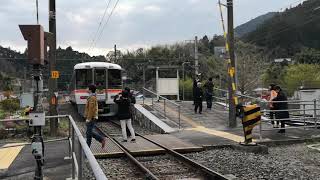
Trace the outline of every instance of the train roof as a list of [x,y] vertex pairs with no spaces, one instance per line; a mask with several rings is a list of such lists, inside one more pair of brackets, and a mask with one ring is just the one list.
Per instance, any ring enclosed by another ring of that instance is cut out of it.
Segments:
[[120,69],[120,70],[122,69],[120,65],[111,63],[103,62],[86,62],[84,63],[80,63],[75,65],[74,68],[75,69],[82,69],[95,68],[99,68],[116,69]]

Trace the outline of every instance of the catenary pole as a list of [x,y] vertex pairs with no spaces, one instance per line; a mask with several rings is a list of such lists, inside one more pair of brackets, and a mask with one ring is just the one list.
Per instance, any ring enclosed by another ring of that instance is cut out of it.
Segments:
[[229,127],[235,127],[237,126],[236,117],[236,106],[237,102],[236,91],[235,72],[235,62],[234,43],[234,29],[233,4],[233,0],[227,0],[228,20],[228,35],[227,37],[229,52],[230,59],[228,59],[228,65],[229,83],[228,87],[229,97]]
[[[50,42],[49,49],[50,49],[49,56],[50,73],[49,84],[49,97],[50,95],[49,104],[49,113],[52,117],[53,116],[57,115],[57,103],[56,98],[57,98],[55,93],[57,92],[57,79],[55,79],[51,77],[51,73],[52,71],[56,71],[56,4],[55,0],[49,0],[49,32],[52,33],[52,41]],[[58,119],[56,118],[50,121],[50,131],[51,135],[56,135],[58,126]]]
[[194,40],[195,46],[194,45],[195,50],[194,48],[195,63],[195,77],[199,74],[199,70],[198,57],[198,38],[199,37],[195,36],[195,42]]

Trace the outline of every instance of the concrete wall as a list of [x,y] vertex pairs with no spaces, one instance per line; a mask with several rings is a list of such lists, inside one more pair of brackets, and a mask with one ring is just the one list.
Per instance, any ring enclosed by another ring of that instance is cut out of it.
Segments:
[[145,109],[142,105],[138,104],[136,104],[134,105],[135,109],[135,121],[137,121],[141,127],[143,127],[149,130],[160,133],[170,133],[175,131],[176,130],[170,127],[165,123],[158,118],[149,111]]

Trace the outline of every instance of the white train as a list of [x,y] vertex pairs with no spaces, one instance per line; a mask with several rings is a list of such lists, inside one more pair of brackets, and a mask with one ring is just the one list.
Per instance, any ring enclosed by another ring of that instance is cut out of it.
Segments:
[[113,101],[114,96],[120,93],[123,89],[122,74],[123,69],[119,65],[110,63],[102,62],[87,62],[85,63],[80,63],[75,65],[74,68],[71,83],[69,88],[70,92],[70,100],[72,104],[76,105],[79,114],[84,116],[84,111],[88,96],[89,96],[88,87],[91,84],[96,84],[97,88],[96,92],[98,101],[99,109],[99,116],[114,116],[117,111],[117,107]]

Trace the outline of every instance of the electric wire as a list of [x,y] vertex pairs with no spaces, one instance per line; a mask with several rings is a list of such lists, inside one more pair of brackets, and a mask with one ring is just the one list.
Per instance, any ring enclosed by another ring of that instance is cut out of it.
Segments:
[[100,32],[97,39],[96,39],[94,44],[92,48],[93,49],[94,49],[97,43],[100,39],[106,26],[107,26],[110,21],[111,17],[113,14],[119,2],[119,0],[117,0],[112,10],[107,19]]
[[102,23],[103,22],[106,15],[107,11],[109,8],[111,1],[112,0],[108,0],[107,5],[104,11],[103,16],[102,16],[100,21],[96,32],[91,36],[93,38],[90,38],[91,44],[90,42],[89,51],[90,49],[93,45],[94,41],[96,38],[100,30]]

